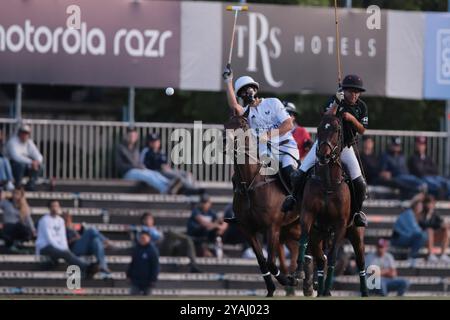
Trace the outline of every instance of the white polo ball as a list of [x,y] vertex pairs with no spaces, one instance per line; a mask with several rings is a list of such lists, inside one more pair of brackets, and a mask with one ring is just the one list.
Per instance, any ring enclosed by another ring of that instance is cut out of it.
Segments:
[[174,94],[174,89],[171,87],[167,87],[165,91],[166,95],[170,96]]

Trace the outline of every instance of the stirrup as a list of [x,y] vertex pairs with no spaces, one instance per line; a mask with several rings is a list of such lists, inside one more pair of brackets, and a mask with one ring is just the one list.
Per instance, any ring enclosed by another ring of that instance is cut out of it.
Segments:
[[352,224],[353,224],[357,227],[367,227],[368,225],[367,218],[366,214],[362,211],[358,211],[360,212],[356,212],[353,216],[351,225]]
[[224,218],[224,222],[229,223],[227,224],[232,224],[237,223],[237,219],[234,215],[233,217],[230,217]]
[[281,210],[282,210],[282,212],[286,213],[294,208],[295,205],[297,201],[295,197],[294,196],[290,194],[284,199]]

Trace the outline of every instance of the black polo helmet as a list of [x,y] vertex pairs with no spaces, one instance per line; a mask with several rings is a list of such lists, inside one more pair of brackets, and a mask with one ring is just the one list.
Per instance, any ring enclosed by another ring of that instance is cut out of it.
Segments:
[[342,89],[355,89],[361,92],[365,92],[366,90],[363,85],[363,81],[362,81],[361,77],[360,77],[356,75],[347,75],[344,79],[342,83]]

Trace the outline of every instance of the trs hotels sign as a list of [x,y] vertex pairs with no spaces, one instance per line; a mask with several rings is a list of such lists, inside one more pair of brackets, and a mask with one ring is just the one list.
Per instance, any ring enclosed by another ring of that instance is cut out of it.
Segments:
[[[333,10],[287,6],[263,6],[253,5],[251,11],[239,16],[236,32],[236,45],[232,62],[236,76],[243,74],[250,75],[262,84],[262,90],[277,92],[313,92],[328,93],[334,91],[337,85],[337,72],[335,22]],[[344,73],[355,73],[361,75],[367,87],[369,94],[385,95],[386,28],[369,28],[367,21],[370,16],[365,10],[340,10],[340,50]],[[230,38],[233,16],[225,12],[223,34],[224,39]],[[385,25],[385,14],[378,12],[381,26]],[[223,57],[226,57],[228,47],[224,46]]]
[[425,73],[424,94],[426,99],[450,99],[450,13],[446,14],[431,13],[426,15],[426,32]]

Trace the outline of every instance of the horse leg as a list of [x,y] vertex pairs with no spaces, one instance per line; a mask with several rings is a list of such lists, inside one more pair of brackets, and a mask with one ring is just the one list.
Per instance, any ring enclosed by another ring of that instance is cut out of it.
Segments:
[[324,296],[331,296],[331,288],[333,284],[335,267],[337,256],[337,247],[341,244],[344,237],[346,229],[344,220],[337,225],[335,233],[333,237],[331,246],[327,256],[328,265],[327,270],[327,275],[325,283],[324,292]]
[[311,248],[312,254],[317,264],[317,282],[318,280],[317,296],[323,296],[324,290],[324,270],[326,261],[326,257],[324,254],[322,247],[322,242],[323,242],[319,233],[317,230],[312,229],[310,239],[311,237]]
[[295,273],[295,277],[299,279],[305,279],[305,273],[304,269],[306,252],[307,251],[309,236],[313,220],[313,216],[310,212],[304,211],[301,214],[300,218],[301,234],[299,242],[299,253],[297,261],[297,268]]
[[295,294],[295,288],[298,284],[298,280],[293,276],[294,273],[297,268],[297,261],[299,253],[298,239],[290,239],[286,241],[286,245],[290,253],[290,264],[288,272],[288,279],[290,283],[290,289],[289,293],[293,295]]
[[276,265],[276,253],[280,245],[279,241],[280,233],[280,225],[274,224],[268,229],[268,257],[267,262],[268,268],[270,272],[277,280],[281,285],[286,286],[291,285],[285,274],[282,274]]
[[275,285],[272,280],[267,264],[267,262],[263,254],[262,247],[260,242],[255,234],[251,234],[243,228],[240,229],[250,244],[256,256],[258,264],[264,280],[267,289],[267,293],[266,297],[273,297],[273,294],[276,289]]
[[359,272],[360,284],[360,288],[361,296],[368,297],[368,292],[366,279],[365,262],[365,255],[364,232],[365,228],[357,227],[353,225],[348,229],[347,236],[353,247],[355,254],[356,261]]
[[293,258],[297,259],[298,251],[297,241],[289,238],[286,242],[286,246],[291,254],[291,259],[289,269],[286,263],[286,255],[283,244],[280,243],[278,247],[279,249],[278,256],[280,260],[280,270],[282,274],[286,274],[289,282],[289,286],[287,286],[283,289],[286,291],[286,296],[295,296],[295,287],[298,283],[297,279],[293,278],[289,273],[296,269],[296,260]]
[[[305,260],[303,270],[304,268],[305,277],[303,281],[303,292],[304,296],[312,296],[313,294],[313,287],[314,267],[313,258],[311,254],[305,254]],[[307,253],[311,253],[309,251],[308,249]]]

